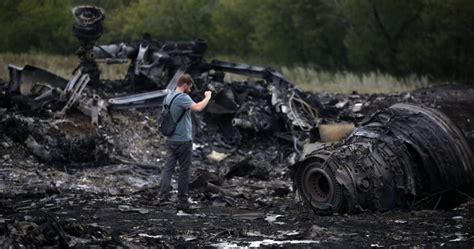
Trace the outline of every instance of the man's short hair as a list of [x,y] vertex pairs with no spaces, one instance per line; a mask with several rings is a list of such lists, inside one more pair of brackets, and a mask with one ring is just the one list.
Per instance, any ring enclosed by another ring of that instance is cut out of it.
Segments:
[[193,84],[194,83],[190,75],[188,74],[184,74],[178,79],[177,84],[177,86],[180,87],[185,84],[188,85],[188,86]]

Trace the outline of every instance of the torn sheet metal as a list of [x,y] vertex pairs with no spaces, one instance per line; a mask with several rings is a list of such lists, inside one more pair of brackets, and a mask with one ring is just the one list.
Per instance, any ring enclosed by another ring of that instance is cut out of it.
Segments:
[[[437,199],[445,192],[442,201],[448,203],[454,199],[452,195],[458,189],[472,194],[474,178],[473,159],[472,153],[460,130],[442,113],[433,109],[407,104],[396,104],[385,110],[376,114],[362,126],[358,128],[346,139],[338,144],[320,147],[307,153],[305,159],[295,165],[295,172],[294,180],[303,199],[317,214],[331,214],[336,212],[351,213],[366,210],[386,211],[398,207],[408,207],[417,200],[428,197]],[[441,205],[437,200],[435,206]]]
[[[161,105],[162,102],[166,96],[171,90],[166,89],[162,89],[164,90],[159,90],[148,92],[129,95],[122,97],[112,98],[108,100],[109,105],[114,108],[130,108],[130,106],[137,107],[141,107]],[[160,102],[157,105],[156,102]]]
[[[87,96],[84,91],[90,79],[88,74],[83,74],[81,70],[77,70],[73,78],[68,81],[54,74],[42,69],[27,65],[22,68],[11,65],[9,66],[10,78],[7,97],[14,103],[25,105],[32,111],[38,111],[46,108],[47,105],[51,105],[50,109],[55,112],[55,117],[60,118],[64,118],[66,112],[74,106],[86,115],[91,117],[91,123],[98,126],[98,118],[100,114],[105,112],[106,108],[106,103],[97,95]],[[60,103],[61,105],[55,105]]]
[[19,93],[26,96],[33,95],[39,95],[42,91],[38,91],[37,85],[41,85],[50,89],[59,88],[63,88],[67,85],[67,80],[59,76],[40,68],[35,67],[30,65],[25,65],[23,68],[12,65],[9,65],[8,68],[10,75],[10,83],[7,92],[11,94],[15,93]]

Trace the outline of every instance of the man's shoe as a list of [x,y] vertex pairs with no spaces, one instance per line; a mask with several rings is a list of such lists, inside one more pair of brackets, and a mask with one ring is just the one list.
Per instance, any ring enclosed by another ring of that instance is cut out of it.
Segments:
[[156,206],[161,206],[170,205],[173,203],[169,200],[171,199],[163,198],[159,198],[159,199],[153,202],[152,204]]

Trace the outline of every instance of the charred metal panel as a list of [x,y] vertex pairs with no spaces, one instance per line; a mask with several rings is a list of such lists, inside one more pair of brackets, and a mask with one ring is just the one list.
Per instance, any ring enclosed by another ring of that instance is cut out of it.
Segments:
[[433,109],[407,104],[396,104],[385,110],[375,114],[371,119],[358,128],[346,139],[339,144],[322,146],[308,153],[304,160],[294,165],[295,171],[294,180],[303,199],[317,214],[350,213],[366,210],[386,211],[398,207],[409,207],[418,200],[425,198],[438,198],[435,205],[439,205],[441,199],[448,202],[451,198],[452,193],[461,190],[471,194],[474,180],[472,152],[459,129],[442,113]]
[[38,93],[33,90],[36,85],[40,84],[48,88],[63,88],[67,85],[67,80],[59,76],[40,68],[35,67],[30,65],[25,65],[23,68],[12,65],[9,65],[8,67],[10,75],[10,81],[8,89],[8,93],[20,93],[23,95],[32,95]]
[[168,88],[167,89],[159,90],[131,95],[127,95],[127,96],[110,99],[109,98],[108,103],[111,107],[121,109],[119,108],[141,107],[145,107],[156,106],[160,105],[166,96],[169,92]]
[[83,92],[89,81],[89,74],[83,74],[81,70],[77,70],[73,78],[68,81],[59,76],[42,69],[27,65],[22,68],[11,65],[9,65],[10,77],[10,82],[8,88],[8,97],[14,103],[24,104],[30,109],[34,111],[43,109],[47,104],[64,103],[60,111],[56,107],[53,111],[57,111],[55,117],[63,117],[72,106],[77,106],[80,111],[91,117],[92,123],[97,125],[99,113],[107,109],[100,97],[96,95],[92,99],[82,95]]

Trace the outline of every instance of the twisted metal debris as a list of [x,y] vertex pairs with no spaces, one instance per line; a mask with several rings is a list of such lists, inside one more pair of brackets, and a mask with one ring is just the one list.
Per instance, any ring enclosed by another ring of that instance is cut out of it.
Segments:
[[[80,61],[71,79],[67,80],[45,70],[28,65],[21,67],[10,65],[9,69],[11,78],[7,94],[9,102],[27,107],[33,111],[47,110],[57,118],[65,118],[67,112],[75,108],[91,118],[92,127],[98,127],[106,116],[109,109],[127,109],[159,106],[169,91],[175,89],[178,78],[186,73],[191,75],[195,82],[194,97],[201,96],[203,91],[212,89],[214,97],[208,108],[207,115],[219,128],[219,133],[223,134],[220,144],[225,147],[234,147],[240,144],[244,131],[274,133],[276,137],[282,138],[294,143],[295,153],[300,153],[300,148],[307,132],[319,123],[319,112],[322,107],[316,99],[301,91],[281,74],[273,69],[258,66],[214,60],[207,62],[204,57],[207,47],[207,41],[201,40],[182,42],[153,40],[147,33],[140,42],[103,45],[94,45],[103,33],[102,23],[105,17],[105,10],[92,6],[79,6],[73,9],[74,22],[72,33],[81,43],[76,53]],[[106,92],[98,92],[88,83],[104,84],[100,80],[100,72],[97,62],[114,63],[125,63],[130,61],[130,66],[123,82],[130,85],[146,87],[153,84],[153,91],[128,93],[124,96],[104,99]],[[255,81],[229,82],[224,78],[226,73],[261,79]]]
[[437,208],[457,200],[453,193],[473,193],[474,174],[472,153],[460,130],[442,113],[433,109],[407,104],[396,104],[385,110],[375,114],[341,143],[334,145],[324,145],[307,154],[303,160],[293,166],[296,172],[294,180],[300,193],[306,204],[312,208],[316,214],[351,213],[367,210],[387,211],[399,207],[410,207],[416,204],[430,204]]

